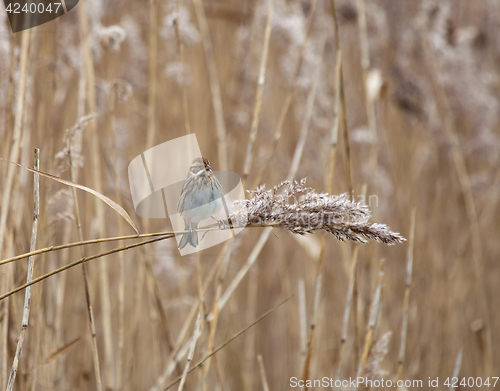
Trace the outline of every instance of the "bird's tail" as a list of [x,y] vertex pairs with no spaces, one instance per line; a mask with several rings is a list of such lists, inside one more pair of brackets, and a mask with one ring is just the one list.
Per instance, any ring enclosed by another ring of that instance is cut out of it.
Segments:
[[[192,245],[193,247],[197,247],[198,245],[198,233],[195,231],[191,231],[193,232],[188,232],[182,235],[182,237],[178,247],[179,250],[182,250],[188,243]],[[188,223],[185,227],[185,230],[196,229],[198,225],[198,224],[191,223],[191,227]]]

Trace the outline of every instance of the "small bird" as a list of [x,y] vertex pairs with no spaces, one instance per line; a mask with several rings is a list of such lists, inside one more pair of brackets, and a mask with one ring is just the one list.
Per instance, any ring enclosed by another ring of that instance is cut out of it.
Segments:
[[191,164],[187,177],[183,185],[177,209],[185,223],[185,230],[191,231],[183,235],[178,247],[180,251],[189,243],[194,247],[198,247],[198,235],[195,230],[200,222],[215,216],[220,210],[222,206],[223,189],[219,181],[213,173],[210,165],[208,159],[201,157],[196,157]]

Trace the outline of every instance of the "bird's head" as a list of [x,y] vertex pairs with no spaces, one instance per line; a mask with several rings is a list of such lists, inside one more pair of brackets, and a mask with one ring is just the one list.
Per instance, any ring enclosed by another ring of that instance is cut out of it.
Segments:
[[197,176],[204,175],[207,173],[212,173],[212,170],[209,162],[207,158],[203,157],[198,157],[193,160],[193,161],[190,166],[190,174],[193,176]]

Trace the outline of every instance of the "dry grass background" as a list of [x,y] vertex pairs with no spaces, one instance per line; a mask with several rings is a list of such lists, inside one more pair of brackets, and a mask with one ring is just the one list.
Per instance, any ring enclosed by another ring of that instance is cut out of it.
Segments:
[[[216,326],[213,317],[201,318],[193,363],[293,293],[294,297],[217,353],[215,360],[188,375],[184,389],[262,390],[265,377],[271,390],[289,389],[289,377],[334,377],[342,360],[342,377],[355,376],[360,361],[367,361],[362,373],[371,378],[391,378],[416,379],[440,378],[439,390],[457,368],[460,377],[500,376],[499,260],[500,248],[500,141],[499,134],[500,6],[496,0],[398,1],[400,0],[275,1],[259,124],[246,189],[260,179],[269,188],[286,179],[298,141],[305,140],[296,178],[308,177],[308,186],[326,192],[331,155],[334,159],[332,193],[349,191],[349,166],[356,200],[366,191],[375,219],[410,238],[412,208],[416,208],[414,240],[393,246],[376,243],[353,245],[319,233],[299,238],[286,231],[274,229],[259,255],[220,313]],[[0,108],[1,156],[32,167],[34,148],[40,148],[40,169],[70,179],[65,131],[69,128],[74,181],[101,192],[124,206],[143,233],[170,230],[169,221],[143,221],[134,212],[127,181],[127,163],[150,146],[184,135],[187,123],[215,168],[243,174],[255,103],[268,3],[260,0],[182,1],[81,0],[75,10],[55,21],[13,36],[0,10]],[[93,354],[82,270],[78,266],[33,286],[30,317],[15,386],[17,390],[99,389],[94,368],[97,353],[103,389],[149,390],[172,364],[173,350],[188,343],[194,331],[198,302],[207,314],[252,253],[263,230],[255,227],[239,235],[230,251],[224,244],[181,259],[172,238],[89,262],[86,271],[95,324],[97,351]],[[87,239],[134,234],[113,210],[88,194],[77,191],[81,228],[79,235],[71,189],[42,177],[40,181],[40,215],[37,248]],[[33,213],[33,174],[2,162],[2,259],[29,251]],[[0,301],[0,387],[6,386],[21,328],[24,294],[18,293]],[[45,253],[34,258],[34,276],[41,275],[77,259],[117,247],[116,242]],[[0,266],[1,294],[25,283],[28,263],[26,259]],[[358,260],[346,343],[340,341],[353,261]],[[335,103],[339,84],[337,43],[341,49],[346,118]],[[405,312],[405,288],[408,246],[413,243],[413,273],[408,305]],[[272,144],[286,97],[292,98],[274,154]],[[407,315],[408,330],[404,361],[398,365],[403,319]],[[159,390],[181,375],[187,360],[184,354]],[[96,112],[97,119],[74,129],[81,117]],[[370,304],[379,295],[374,324],[370,322]],[[338,147],[331,148],[331,132],[338,122]],[[317,78],[311,114],[307,114],[307,100]],[[219,86],[222,107],[214,111],[214,94]],[[369,356],[363,357],[366,335],[372,335]],[[336,40],[332,4],[337,8],[338,36]],[[379,281],[379,263],[385,258],[385,275]],[[199,281],[208,281],[205,294],[199,295]],[[455,369],[457,356],[463,348],[461,365]],[[349,138],[350,157],[346,155],[346,132]]]

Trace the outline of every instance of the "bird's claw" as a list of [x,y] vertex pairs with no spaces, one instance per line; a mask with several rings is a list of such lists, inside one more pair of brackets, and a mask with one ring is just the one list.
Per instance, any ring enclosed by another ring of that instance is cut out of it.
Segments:
[[224,220],[219,220],[216,218],[212,216],[213,219],[216,220],[216,221],[218,225],[219,229],[224,230],[225,228],[225,224]]

